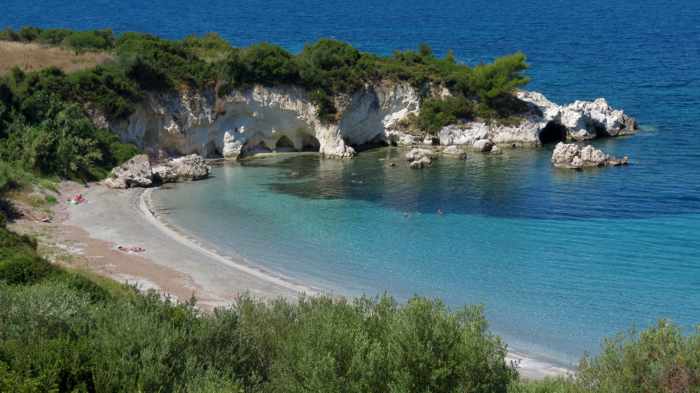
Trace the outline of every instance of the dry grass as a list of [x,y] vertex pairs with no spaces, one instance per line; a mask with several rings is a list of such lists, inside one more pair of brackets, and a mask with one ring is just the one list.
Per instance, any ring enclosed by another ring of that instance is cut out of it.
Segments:
[[0,41],[0,76],[17,66],[26,71],[33,71],[52,66],[58,67],[67,73],[96,66],[111,59],[111,55],[104,52],[89,52],[77,54],[72,51],[56,47],[50,47],[32,43],[25,43],[4,41]]

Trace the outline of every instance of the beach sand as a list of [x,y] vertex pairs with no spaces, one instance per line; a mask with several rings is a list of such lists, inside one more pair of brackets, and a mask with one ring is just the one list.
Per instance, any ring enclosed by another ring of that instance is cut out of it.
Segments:
[[[322,293],[314,288],[265,271],[242,260],[220,255],[200,244],[198,240],[187,236],[181,231],[168,225],[158,218],[159,213],[150,205],[150,190],[137,189],[121,190],[112,190],[97,184],[86,186],[65,182],[61,187],[61,201],[54,209],[54,221],[50,225],[51,239],[55,246],[74,256],[85,268],[118,281],[133,284],[144,290],[153,289],[166,296],[185,301],[194,295],[199,306],[206,309],[232,304],[240,294],[245,293],[264,299],[283,298],[294,299],[302,294],[313,295]],[[569,374],[570,370],[517,353],[509,353],[507,360],[517,363],[522,376],[529,379],[538,379]],[[65,202],[69,197],[81,193],[88,202],[78,205],[71,205]],[[121,251],[118,246],[143,248],[143,252]]]

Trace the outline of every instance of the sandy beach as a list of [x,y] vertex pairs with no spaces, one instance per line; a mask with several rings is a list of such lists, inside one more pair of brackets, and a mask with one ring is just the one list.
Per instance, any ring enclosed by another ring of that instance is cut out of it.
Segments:
[[[71,255],[79,266],[121,282],[137,285],[142,290],[152,289],[177,300],[185,300],[194,296],[199,306],[206,309],[229,305],[243,292],[262,299],[286,298],[294,299],[302,294],[311,295],[321,294],[319,290],[263,270],[244,261],[219,254],[158,218],[160,213],[150,205],[150,189],[112,190],[97,184],[83,186],[73,183],[64,183],[61,187],[61,202],[53,209],[54,223],[43,225],[42,231],[52,233],[48,237],[55,247]],[[518,364],[521,375],[526,378],[535,379],[570,374],[571,370],[512,351],[506,359]],[[80,192],[87,202],[77,205],[67,204],[65,200]],[[129,251],[132,247],[139,251]]]

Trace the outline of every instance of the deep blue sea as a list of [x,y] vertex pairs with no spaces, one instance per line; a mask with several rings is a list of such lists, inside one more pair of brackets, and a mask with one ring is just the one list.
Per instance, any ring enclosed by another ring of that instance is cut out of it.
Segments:
[[632,157],[631,167],[581,172],[554,170],[549,163],[550,150],[515,150],[499,156],[472,155],[464,162],[443,160],[423,172],[385,165],[400,154],[391,148],[368,152],[351,161],[329,161],[310,156],[268,159],[216,170],[214,179],[155,194],[158,202],[173,209],[168,219],[222,249],[237,253],[272,270],[344,293],[380,293],[387,290],[401,298],[417,294],[440,297],[453,306],[469,303],[484,303],[493,329],[516,348],[564,362],[574,362],[584,351],[595,352],[602,338],[633,327],[642,328],[659,318],[671,318],[689,332],[700,320],[700,42],[700,0],[601,0],[351,1],[103,1],[2,0],[0,26],[32,25],[83,29],[110,27],[117,31],[145,31],[172,38],[214,30],[238,46],[266,40],[295,51],[323,36],[348,41],[361,49],[383,54],[428,42],[440,56],[451,48],[459,60],[471,65],[522,49],[530,57],[532,88],[560,103],[603,96],[639,119],[643,130],[636,136],[596,143],[612,153]]

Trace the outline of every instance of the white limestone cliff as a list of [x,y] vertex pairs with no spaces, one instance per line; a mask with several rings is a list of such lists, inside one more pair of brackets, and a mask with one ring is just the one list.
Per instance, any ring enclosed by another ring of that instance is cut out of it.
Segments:
[[[148,94],[127,119],[110,121],[96,113],[92,115],[95,122],[116,132],[122,140],[135,143],[156,159],[195,153],[207,157],[240,158],[262,152],[281,151],[317,151],[327,157],[342,158],[353,157],[357,147],[379,143],[402,145],[430,144],[438,141],[442,145],[465,145],[481,151],[489,151],[493,145],[538,145],[549,142],[590,139],[601,136],[615,136],[629,133],[636,129],[635,121],[621,111],[611,108],[604,99],[588,102],[578,101],[566,106],[556,105],[537,92],[518,92],[517,97],[528,104],[529,110],[521,122],[508,125],[488,124],[481,120],[446,126],[435,137],[406,132],[409,115],[417,115],[420,109],[420,93],[408,83],[384,82],[366,86],[352,95],[334,98],[339,114],[335,122],[320,121],[317,109],[303,88],[291,86],[267,87],[257,85],[248,89],[236,90],[222,97],[217,97],[213,88],[175,93]],[[443,90],[431,93],[443,96],[450,93]]]
[[306,150],[317,151],[326,156],[339,158],[352,157],[355,153],[354,147],[377,141],[385,141],[387,135],[410,113],[416,113],[420,107],[418,93],[408,84],[387,83],[368,87],[335,103],[342,114],[337,122],[327,124],[319,119],[317,109],[303,89],[289,86],[279,87],[256,86],[245,90],[236,90],[223,97],[216,97],[212,89],[201,92],[158,94],[148,94],[144,101],[128,119],[110,122],[98,116],[93,116],[96,120],[119,134],[122,139],[136,144],[155,156],[197,153],[206,157],[222,155],[228,158],[265,151],[294,150]]

